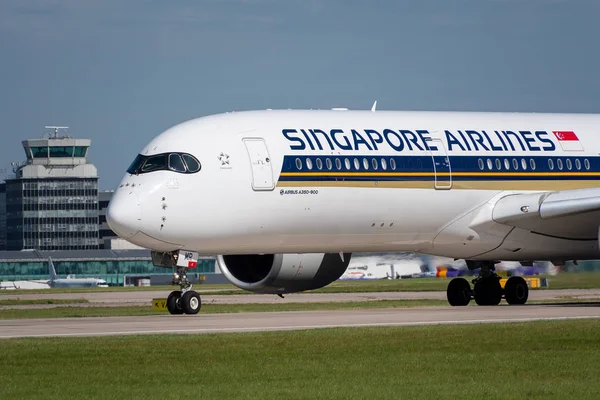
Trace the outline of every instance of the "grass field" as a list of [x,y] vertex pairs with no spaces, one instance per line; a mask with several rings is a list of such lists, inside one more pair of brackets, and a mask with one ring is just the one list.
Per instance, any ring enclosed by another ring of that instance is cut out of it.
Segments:
[[85,299],[30,299],[4,299],[4,300],[0,298],[0,306],[23,305],[29,305],[52,304],[75,304],[88,303],[89,301]]
[[[449,306],[446,300],[424,299],[420,300],[388,300],[345,302],[299,303],[267,304],[204,304],[200,312],[204,314],[227,313],[262,312],[302,311],[325,310],[366,309],[399,308]],[[168,311],[154,311],[151,306],[89,307],[79,307],[74,305],[66,307],[17,309],[8,309],[0,310],[0,320],[15,319],[58,318],[75,318],[98,317],[128,316],[166,315]],[[560,304],[583,303],[600,305],[600,301],[580,300],[569,300]],[[532,301],[527,304],[543,304],[556,303],[556,301]],[[478,307],[475,303],[471,302],[469,307]],[[500,306],[507,306],[504,302]]]
[[[448,302],[440,300],[382,300],[378,301],[340,302],[308,303],[257,304],[203,304],[200,313],[232,313],[255,312],[300,311],[323,310],[359,309],[370,308],[402,308],[432,306],[446,306]],[[166,315],[168,311],[153,311],[150,304],[146,306],[100,307],[65,307],[29,309],[10,309],[0,310],[0,320],[11,319],[50,318],[128,316],[161,315]]]
[[[325,287],[307,293],[332,293],[365,292],[416,291],[445,291],[450,279],[442,278],[416,278],[412,279],[355,281],[336,281]],[[580,272],[578,273],[562,273],[555,276],[548,277],[550,284],[550,289],[587,289],[600,288],[600,272]],[[175,286],[151,286],[147,287],[119,287],[99,288],[49,289],[0,291],[0,297],[4,295],[58,293],[80,293],[93,291],[98,292],[140,291],[157,290],[173,290]],[[212,290],[211,295],[252,294],[252,293],[239,289],[230,284],[202,284],[193,286],[197,291]]]
[[520,399],[533,398],[556,399],[598,399],[600,395],[600,320],[525,323],[383,328],[327,329],[304,331],[207,335],[178,335],[27,339],[2,340],[0,348],[0,399],[120,399],[124,398],[163,399],[199,398],[204,399],[458,399]]

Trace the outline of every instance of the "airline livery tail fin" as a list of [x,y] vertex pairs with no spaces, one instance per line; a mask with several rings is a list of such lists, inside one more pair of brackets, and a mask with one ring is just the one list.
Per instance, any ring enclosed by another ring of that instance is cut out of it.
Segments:
[[49,258],[49,268],[50,282],[51,282],[58,278],[57,277],[54,265],[51,258]]

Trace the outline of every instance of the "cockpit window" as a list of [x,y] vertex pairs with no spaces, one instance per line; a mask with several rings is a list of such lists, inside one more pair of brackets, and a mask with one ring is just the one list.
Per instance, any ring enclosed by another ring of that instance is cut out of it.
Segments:
[[199,161],[192,155],[185,153],[163,153],[161,154],[146,156],[138,154],[127,170],[128,173],[133,174],[139,174],[162,170],[168,170],[180,173],[193,173],[198,172],[201,168]]
[[200,165],[198,161],[192,156],[187,154],[183,154],[182,156],[187,166],[188,172],[192,173],[196,172],[200,170]]
[[166,159],[166,154],[162,154],[160,155],[156,155],[148,157],[146,161],[141,168],[141,172],[149,172],[166,169],[164,168],[167,164]]
[[128,173],[132,174],[136,174],[145,161],[147,157],[145,157],[140,154],[138,154],[127,170]]
[[186,168],[182,160],[180,155],[175,153],[173,153],[169,155],[169,169],[170,169],[176,172],[186,172]]

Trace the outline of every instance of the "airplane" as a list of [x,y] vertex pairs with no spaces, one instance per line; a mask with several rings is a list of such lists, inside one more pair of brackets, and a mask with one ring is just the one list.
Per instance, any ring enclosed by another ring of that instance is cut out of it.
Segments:
[[174,268],[173,283],[181,288],[169,294],[168,309],[173,314],[197,314],[202,304],[186,276],[199,254],[217,254],[218,267],[233,285],[252,292],[281,295],[324,287],[346,272],[353,252],[412,252],[464,260],[470,270],[480,271],[471,283],[461,276],[449,281],[446,298],[451,306],[466,306],[472,299],[479,305],[498,305],[503,298],[511,305],[525,304],[529,296],[524,278],[512,276],[502,289],[494,266],[499,261],[517,261],[525,265],[533,260],[547,260],[559,265],[569,260],[600,259],[598,232],[600,216],[600,114],[392,111],[378,111],[375,104],[371,110],[261,110],[224,113],[197,118],[175,125],[152,139],[134,158],[110,202],[106,215],[110,228],[125,240],[151,250],[154,265]]
[[50,278],[47,282],[50,288],[65,288],[88,287],[108,287],[106,280],[97,278],[76,278],[69,275],[65,278],[58,278],[55,269],[54,265],[51,258],[49,258],[49,276]]

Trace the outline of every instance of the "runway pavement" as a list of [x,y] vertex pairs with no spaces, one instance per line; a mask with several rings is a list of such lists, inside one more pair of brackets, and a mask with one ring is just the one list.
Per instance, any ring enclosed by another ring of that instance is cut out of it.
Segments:
[[0,338],[37,337],[51,337],[96,336],[142,334],[202,334],[213,333],[294,330],[340,327],[391,326],[517,322],[539,320],[579,319],[600,318],[600,305],[596,304],[584,305],[566,304],[564,305],[548,305],[480,307],[434,307],[403,309],[375,309],[328,311],[280,312],[225,314],[172,315],[135,317],[115,317],[14,320],[0,321]]
[[[237,295],[213,295],[210,291],[204,292],[199,290],[204,304],[249,304],[300,303],[333,302],[369,301],[384,300],[404,300],[425,299],[446,300],[446,291],[400,292],[343,293],[299,293],[285,295],[284,299],[274,295],[241,294]],[[171,291],[142,291],[120,292],[99,292],[91,291],[83,293],[53,293],[50,288],[47,294],[21,294],[17,295],[1,294],[0,299],[19,299],[23,300],[44,299],[84,299],[88,301],[90,306],[149,305],[153,298],[166,298]],[[560,301],[568,299],[600,300],[600,289],[571,289],[559,290],[543,289],[541,290],[530,290],[529,295],[530,301],[541,300],[553,300]],[[1,306],[0,308],[12,308],[16,306]],[[66,306],[64,305],[43,305],[48,306]],[[17,306],[23,309],[26,306]]]

